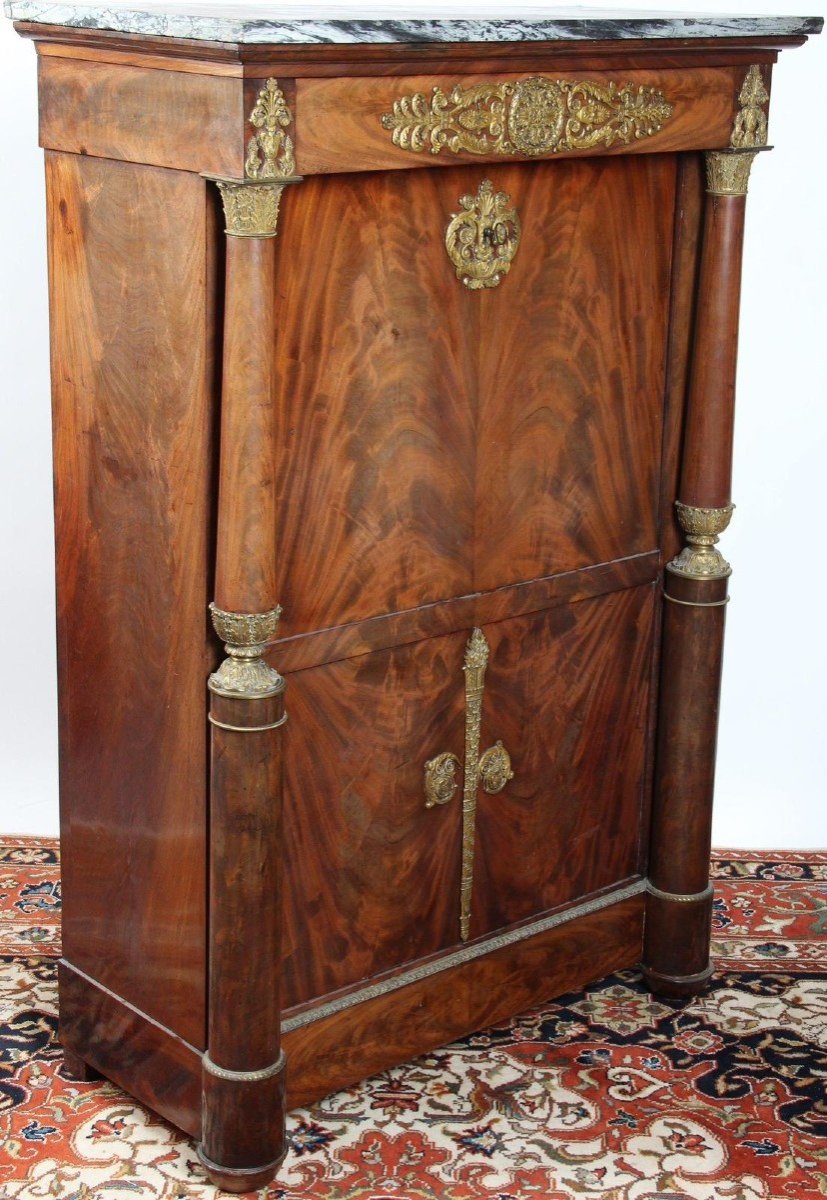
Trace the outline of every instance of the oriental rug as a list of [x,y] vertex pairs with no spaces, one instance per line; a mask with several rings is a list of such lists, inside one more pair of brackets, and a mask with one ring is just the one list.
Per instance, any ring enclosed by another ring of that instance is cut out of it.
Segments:
[[[798,1200],[827,1195],[827,853],[766,852],[716,851],[711,872],[715,885],[715,980],[705,995],[685,1005],[651,997],[634,971],[626,971],[406,1064],[289,1116],[289,1153],[277,1182],[261,1194],[269,1200],[682,1200]],[[56,1031],[55,959],[59,951],[60,882],[57,844],[49,839],[0,839],[0,1196],[7,1200],[215,1200],[188,1140],[108,1083],[80,1084],[63,1077]]]

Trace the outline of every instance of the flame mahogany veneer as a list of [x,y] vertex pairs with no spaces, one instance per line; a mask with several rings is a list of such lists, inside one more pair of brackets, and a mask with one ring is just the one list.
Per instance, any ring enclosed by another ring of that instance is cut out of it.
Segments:
[[[750,69],[760,93],[786,37],[483,46],[247,47],[20,24],[39,50],[42,145],[46,151],[56,490],[64,916],[60,1036],[77,1073],[100,1071],[192,1135],[216,1183],[238,1192],[267,1182],[283,1153],[283,1105],[296,1105],[618,968],[643,961],[654,989],[689,995],[709,978],[707,862],[726,580],[708,543],[694,574],[662,570],[684,546],[673,502],[722,513],[728,504],[744,195],[705,194],[704,153],[729,147]],[[652,136],[545,155],[418,153],[395,146],[379,119],[400,95],[536,76],[658,87],[673,113]],[[269,76],[283,89],[301,182],[284,189],[277,238],[227,236],[212,174],[243,178],[252,106]],[[449,802],[425,807],[425,763],[448,752],[467,768],[466,644],[476,627],[488,642],[478,749],[503,742],[514,774],[499,791],[477,790],[466,941],[461,938],[464,772]],[[471,291],[458,277],[444,247],[447,221],[486,178],[509,197],[522,225],[517,255],[498,286]],[[223,657],[206,615],[210,600],[229,613],[284,609],[266,660],[288,683],[261,700],[213,694],[210,727],[207,677]]]

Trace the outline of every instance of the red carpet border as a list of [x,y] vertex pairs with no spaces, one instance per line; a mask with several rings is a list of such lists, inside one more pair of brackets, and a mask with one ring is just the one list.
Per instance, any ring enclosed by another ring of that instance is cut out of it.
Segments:
[[[716,978],[707,994],[685,1006],[649,996],[635,972],[623,972],[374,1078],[289,1117],[290,1153],[266,1200],[625,1200],[799,1200],[827,1195],[827,853],[723,850],[714,854]],[[0,838],[0,1193],[4,1200],[212,1200],[220,1194],[207,1183],[188,1140],[109,1084],[78,1084],[63,1077],[56,1028],[55,956],[59,953],[60,884],[57,845],[52,839]]]

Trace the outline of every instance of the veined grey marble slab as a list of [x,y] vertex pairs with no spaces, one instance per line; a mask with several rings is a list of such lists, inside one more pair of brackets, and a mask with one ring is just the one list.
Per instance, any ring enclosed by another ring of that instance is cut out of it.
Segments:
[[696,38],[819,34],[824,23],[821,17],[721,15],[613,10],[590,8],[524,8],[509,11],[507,4],[474,7],[474,15],[437,15],[434,7],[363,4],[354,6],[277,4],[256,6],[196,4],[130,6],[68,3],[51,0],[4,0],[4,12],[14,20],[139,34],[247,44],[410,43]]

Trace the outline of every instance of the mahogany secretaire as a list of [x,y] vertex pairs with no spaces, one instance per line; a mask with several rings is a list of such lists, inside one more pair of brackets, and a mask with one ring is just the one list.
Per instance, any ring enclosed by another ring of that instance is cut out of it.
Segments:
[[779,51],[820,30],[820,19],[554,15],[526,20],[275,20],[257,12],[99,9],[14,0],[6,8],[38,49],[41,142],[46,152],[57,534],[64,919],[60,1031],[71,1069],[102,1072],[199,1140],[201,1158],[215,1182],[239,1192],[267,1182],[284,1154],[284,1110],[615,969],[642,961],[653,989],[688,996],[708,981],[711,892],[707,875],[719,681],[729,566],[715,543],[728,524],[742,232],[749,170],[766,149],[771,70]]

